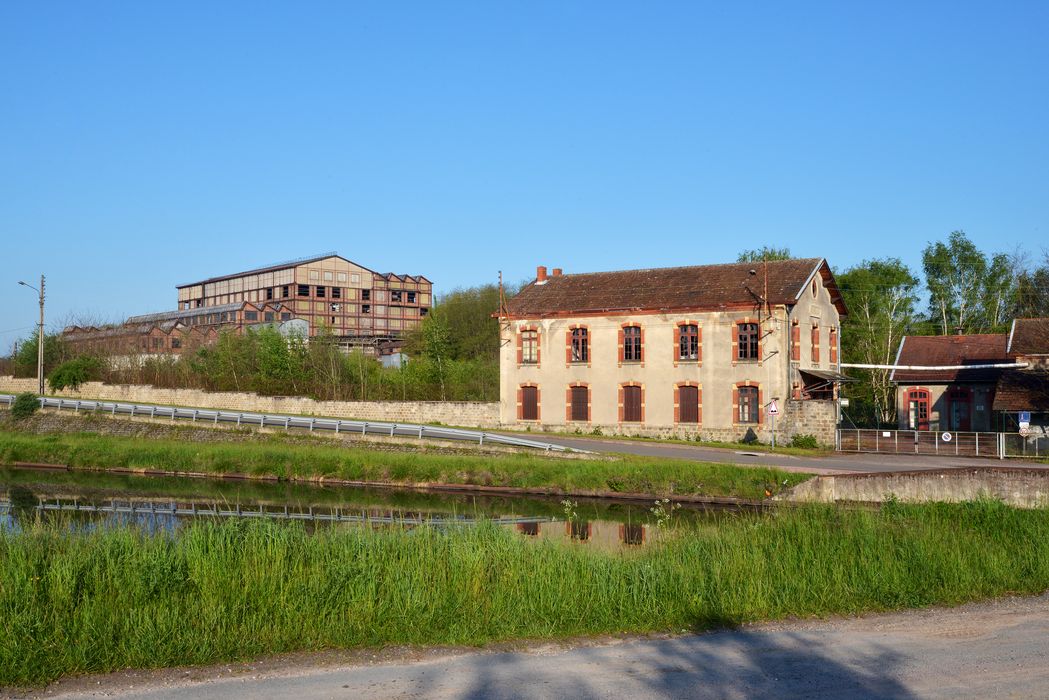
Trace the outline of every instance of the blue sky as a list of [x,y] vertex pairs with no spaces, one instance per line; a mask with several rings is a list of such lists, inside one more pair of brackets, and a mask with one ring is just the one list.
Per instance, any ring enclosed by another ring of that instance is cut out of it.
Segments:
[[47,273],[51,322],[76,314],[102,320],[174,307],[176,284],[332,249],[376,270],[427,275],[442,290],[494,281],[500,268],[510,281],[530,278],[538,263],[580,271],[732,261],[741,249],[769,244],[828,259],[839,270],[869,257],[899,256],[917,269],[924,244],[962,228],[987,252],[1049,246],[1049,2],[799,3],[558,2],[200,3],[6,2],[0,11],[0,353],[35,323],[35,298],[16,281]]

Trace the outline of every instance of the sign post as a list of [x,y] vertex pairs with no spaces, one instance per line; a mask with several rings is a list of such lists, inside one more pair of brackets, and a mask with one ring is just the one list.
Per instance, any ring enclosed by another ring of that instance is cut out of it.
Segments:
[[770,420],[771,442],[771,448],[775,450],[775,418],[779,412],[777,404],[774,398],[767,407],[767,414]]

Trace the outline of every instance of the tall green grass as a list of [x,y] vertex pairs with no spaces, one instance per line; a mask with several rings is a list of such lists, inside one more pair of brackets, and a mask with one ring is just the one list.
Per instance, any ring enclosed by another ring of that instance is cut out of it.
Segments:
[[528,454],[497,456],[431,454],[424,452],[383,451],[333,446],[318,440],[316,445],[287,444],[278,436],[259,435],[257,441],[246,443],[201,443],[106,436],[90,433],[40,435],[0,430],[0,465],[21,462],[59,463],[76,467],[111,468],[118,467],[213,473],[237,473],[306,479],[323,477],[406,484],[437,483],[556,489],[563,492],[630,492],[657,495],[693,495],[730,496],[753,499],[764,498],[766,488],[773,492],[806,480],[810,475],[771,469],[628,456],[616,461],[554,458]]
[[605,554],[584,546],[532,541],[493,526],[445,532],[427,529],[384,532],[335,528],[308,535],[301,527],[259,523],[196,524],[177,536],[150,536],[130,528],[88,532],[41,526],[0,536],[0,684],[39,684],[63,675],[125,668],[209,663],[283,651],[396,644],[479,644],[493,640],[703,628],[768,618],[845,613],[964,601],[1008,593],[1035,593],[1049,588],[1049,510],[1018,510],[989,503],[907,506],[891,503],[874,512],[819,506],[785,510],[755,518],[727,517],[719,526],[699,526],[630,555]]

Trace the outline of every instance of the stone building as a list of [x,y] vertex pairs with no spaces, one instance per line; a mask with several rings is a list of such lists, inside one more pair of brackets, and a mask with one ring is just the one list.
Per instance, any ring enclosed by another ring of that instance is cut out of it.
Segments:
[[537,277],[501,309],[501,420],[506,424],[591,433],[697,436],[716,440],[771,439],[768,409],[774,400],[777,406],[776,431],[781,440],[795,434],[814,434],[822,443],[833,444],[837,417],[837,384],[840,379],[840,317],[847,312],[826,260],[808,259],[579,274],[537,268]]
[[942,336],[904,336],[894,364],[911,367],[962,367],[958,369],[895,369],[889,377],[897,386],[898,422],[900,429],[946,431],[1016,431],[1020,412],[1031,413],[1031,425],[1044,434],[1049,423],[1049,318],[1014,319],[1009,333]]

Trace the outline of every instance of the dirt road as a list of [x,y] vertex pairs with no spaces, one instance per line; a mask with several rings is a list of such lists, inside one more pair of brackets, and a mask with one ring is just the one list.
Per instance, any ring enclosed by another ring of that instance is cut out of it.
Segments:
[[370,653],[328,654],[188,670],[177,669],[78,679],[59,683],[41,694],[49,697],[98,696],[160,700],[191,698],[382,698],[689,698],[1049,698],[1049,594],[1034,598],[1010,598],[954,608],[904,612],[858,618],[764,624],[708,634],[535,645],[514,651],[397,650],[373,659]]

